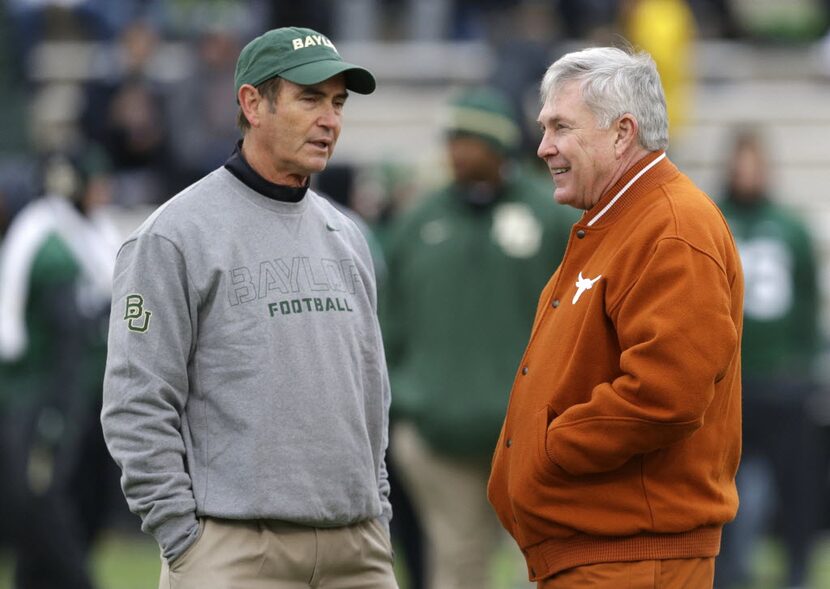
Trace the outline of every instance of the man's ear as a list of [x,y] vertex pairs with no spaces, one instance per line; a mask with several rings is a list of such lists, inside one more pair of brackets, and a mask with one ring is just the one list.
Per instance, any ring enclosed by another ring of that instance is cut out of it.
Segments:
[[616,129],[615,150],[618,157],[627,151],[632,145],[637,144],[638,138],[639,126],[635,117],[629,113],[625,113],[617,120],[615,125]]
[[258,111],[259,104],[263,98],[255,87],[250,84],[244,84],[238,89],[237,99],[243,113],[252,127],[258,127],[260,122],[260,117]]

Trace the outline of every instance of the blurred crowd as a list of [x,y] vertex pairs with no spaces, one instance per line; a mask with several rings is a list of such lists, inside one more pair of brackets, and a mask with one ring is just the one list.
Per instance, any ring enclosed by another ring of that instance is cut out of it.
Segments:
[[[682,129],[689,111],[692,48],[697,38],[783,42],[817,41],[826,34],[830,2],[798,2],[803,18],[774,27],[752,19],[746,3],[727,0],[308,0],[301,2],[255,0],[6,0],[0,4],[0,387],[0,535],[15,559],[17,587],[94,587],[87,560],[98,533],[125,514],[114,465],[103,447],[98,419],[112,267],[125,228],[112,221],[122,212],[149,210],[225,162],[239,137],[233,93],[234,66],[241,47],[252,37],[278,25],[306,26],[328,33],[334,41],[481,41],[494,49],[493,69],[474,90],[452,97],[442,134],[447,156],[441,183],[404,164],[333,165],[313,181],[316,188],[360,214],[373,238],[382,294],[381,314],[393,387],[390,463],[394,509],[393,533],[408,588],[494,587],[490,572],[500,550],[511,571],[502,586],[526,586],[520,555],[513,555],[485,499],[487,473],[512,378],[532,321],[537,295],[562,255],[574,215],[553,204],[547,170],[536,162],[535,102],[542,73],[567,43],[624,42],[652,53],[666,88],[672,131]],[[769,146],[755,130],[736,128],[717,199],[736,237],[746,273],[744,352],[744,457],[739,476],[742,511],[727,531],[718,568],[718,588],[753,587],[753,554],[761,538],[780,537],[787,563],[786,586],[806,587],[813,544],[825,523],[828,439],[812,415],[823,385],[813,376],[825,339],[820,327],[822,297],[814,238],[801,218],[778,202],[769,185]],[[450,232],[464,236],[462,248],[432,251]],[[483,113],[483,123],[470,124],[459,111]]]
[[[521,112],[535,105],[535,83],[566,42],[627,42],[650,52],[657,61],[668,93],[673,127],[680,127],[688,107],[692,42],[697,37],[728,38],[818,38],[821,34],[823,4],[818,0],[799,2],[807,7],[776,29],[765,20],[753,19],[742,3],[726,0],[564,0],[490,0],[483,2],[459,0],[311,0],[307,2],[148,0],[8,0],[0,5],[0,93],[2,133],[0,150],[0,229],[38,190],[36,165],[39,155],[54,149],[73,149],[90,142],[102,147],[110,157],[114,202],[118,205],[158,204],[222,162],[236,135],[233,101],[226,100],[236,58],[243,42],[270,27],[291,23],[323,30],[339,41],[481,41],[494,48],[495,62],[487,80],[501,89]],[[533,154],[533,130],[522,127],[524,149]]]

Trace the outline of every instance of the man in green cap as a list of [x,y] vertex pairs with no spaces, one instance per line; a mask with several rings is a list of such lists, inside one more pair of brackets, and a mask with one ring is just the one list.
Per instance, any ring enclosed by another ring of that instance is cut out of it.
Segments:
[[[395,421],[391,446],[396,465],[423,523],[432,552],[428,563],[431,589],[486,589],[493,586],[491,561],[505,536],[485,497],[491,455],[500,431],[511,383],[534,317],[536,298],[564,251],[576,215],[550,207],[550,189],[516,162],[521,128],[507,98],[493,88],[475,87],[461,90],[448,104],[445,131],[452,180],[401,217],[390,233],[382,313],[394,396],[392,410]],[[515,551],[516,578],[523,569],[519,552]]]
[[376,308],[375,279],[369,247],[356,225],[308,187],[310,175],[324,169],[338,139],[348,91],[370,94],[376,85],[369,71],[343,61],[329,38],[309,29],[279,28],[254,39],[241,52],[235,74],[241,141],[225,164],[171,199],[151,216],[122,246],[116,263],[102,419],[108,448],[123,471],[122,486],[131,509],[142,518],[142,528],[157,540],[163,553],[160,587],[174,589],[219,588],[252,589],[360,587],[370,589],[395,588],[389,532],[391,513],[385,460],[390,392]]

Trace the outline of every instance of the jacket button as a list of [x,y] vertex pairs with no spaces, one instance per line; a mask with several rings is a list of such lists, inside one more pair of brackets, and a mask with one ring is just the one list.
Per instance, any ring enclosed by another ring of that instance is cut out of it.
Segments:
[[526,375],[528,372],[528,367],[526,366],[524,366],[521,371],[523,375]]
[[535,577],[536,575],[535,571],[531,566],[530,571],[531,577]]
[[584,230],[581,229],[576,232],[576,235],[578,239],[582,239],[585,237],[586,233]]
[[506,447],[510,448],[512,445],[512,439],[510,438],[509,437],[506,441]]
[[560,304],[560,303],[559,299],[555,299],[554,301],[553,299],[552,306],[553,308],[557,308]]

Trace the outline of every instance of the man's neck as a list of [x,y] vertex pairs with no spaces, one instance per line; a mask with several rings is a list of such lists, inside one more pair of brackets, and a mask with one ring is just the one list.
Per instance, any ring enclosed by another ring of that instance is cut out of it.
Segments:
[[226,162],[224,167],[239,180],[255,191],[271,199],[286,202],[301,202],[309,186],[294,187],[269,181],[253,168],[242,153],[240,140],[233,153]]
[[307,186],[310,177],[279,171],[262,155],[265,151],[252,148],[250,136],[246,136],[242,141],[241,152],[243,156],[250,166],[255,171],[266,180],[275,184],[297,188]]

